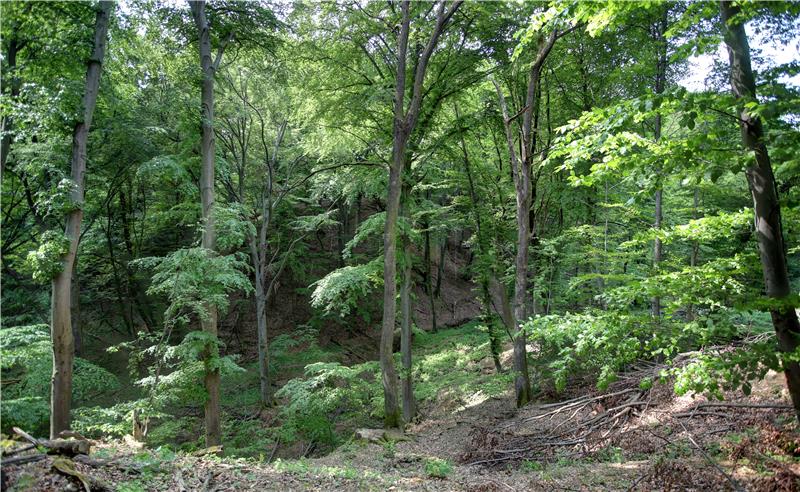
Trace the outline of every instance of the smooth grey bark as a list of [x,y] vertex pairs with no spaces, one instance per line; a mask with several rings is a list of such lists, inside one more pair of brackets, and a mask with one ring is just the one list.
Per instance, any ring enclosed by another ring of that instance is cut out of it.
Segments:
[[430,38],[418,61],[414,75],[411,97],[407,110],[405,106],[405,85],[410,25],[410,0],[401,1],[402,20],[398,36],[396,53],[398,60],[395,83],[392,159],[390,164],[384,236],[384,279],[383,310],[380,349],[380,362],[384,395],[384,426],[388,428],[401,426],[402,420],[399,404],[397,374],[394,366],[392,344],[396,318],[395,300],[397,291],[396,280],[396,253],[397,233],[396,228],[400,206],[401,188],[401,178],[405,162],[409,137],[415,126],[418,118],[423,95],[423,84],[429,60],[447,23],[461,4],[461,0],[456,0],[446,10],[444,1],[438,2],[436,8],[437,19]]
[[[765,141],[762,123],[758,115],[751,114],[743,107],[740,114],[742,144],[754,153],[754,161],[745,170],[754,205],[754,220],[767,297],[779,302],[786,299],[791,293],[782,227],[780,204],[774,175]],[[720,10],[725,42],[728,50],[730,66],[730,82],[734,96],[742,103],[756,101],[756,82],[751,66],[749,42],[742,20],[736,18],[741,11],[740,7],[729,1],[720,1]],[[800,345],[800,324],[795,307],[786,302],[771,309],[771,315],[780,351],[785,354],[794,353]],[[798,421],[800,421],[800,362],[782,360],[787,384]]]
[[[407,235],[403,240],[403,260],[402,281],[400,294],[401,312],[401,358],[403,369],[401,377],[401,388],[402,414],[405,422],[409,422],[414,418],[416,411],[416,405],[413,390],[412,357],[411,301],[412,267],[411,240]],[[409,205],[406,201],[410,199],[410,189],[404,189],[405,202],[401,204],[401,214],[406,220],[410,221]]]
[[88,61],[82,105],[83,113],[81,120],[76,123],[73,132],[70,176],[73,184],[70,199],[75,208],[66,215],[65,235],[69,242],[69,250],[62,259],[62,271],[52,280],[51,321],[51,334],[53,350],[53,368],[51,384],[50,423],[50,436],[55,439],[60,432],[70,428],[71,420],[72,380],[74,352],[74,339],[72,329],[71,299],[73,270],[80,238],[80,230],[83,213],[88,134],[91,124],[99,90],[100,77],[106,48],[109,19],[114,3],[109,1],[101,1],[98,7],[95,20],[93,49]]
[[[199,53],[202,78],[201,83],[201,164],[200,190],[203,225],[201,244],[210,254],[215,254],[216,240],[214,216],[215,154],[214,111],[214,79],[227,41],[223,41],[217,50],[216,58],[212,60],[212,54],[209,23],[206,17],[204,0],[195,1],[191,0],[189,4],[199,37]],[[221,444],[220,403],[220,375],[219,369],[211,366],[212,350],[210,346],[205,353],[205,374],[204,381],[207,397],[204,407],[206,445],[210,447]],[[201,326],[204,331],[216,338],[218,334],[216,307],[207,304],[207,317],[201,320]]]

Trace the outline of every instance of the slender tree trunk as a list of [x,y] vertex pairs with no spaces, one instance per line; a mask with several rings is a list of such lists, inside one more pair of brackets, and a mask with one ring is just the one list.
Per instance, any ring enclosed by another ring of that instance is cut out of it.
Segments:
[[74,342],[71,319],[71,300],[73,267],[77,254],[83,210],[87,139],[98,95],[100,78],[107,40],[109,17],[114,2],[102,1],[98,8],[95,21],[93,50],[87,64],[82,120],[76,124],[73,132],[71,166],[71,179],[73,183],[71,198],[74,208],[66,217],[65,235],[69,241],[69,250],[62,260],[62,271],[53,279],[52,286],[51,317],[51,335],[53,347],[53,368],[51,390],[51,406],[50,435],[53,439],[62,431],[70,428],[70,417],[72,393],[72,378],[74,351]]
[[[404,422],[410,422],[414,417],[416,408],[413,390],[412,357],[411,303],[410,296],[412,285],[412,261],[410,237],[406,235],[403,239],[403,261],[402,282],[400,295],[401,305],[401,356],[403,368],[403,373],[401,378],[402,408]],[[410,188],[404,191],[405,200],[401,207],[401,214],[406,220],[410,221],[409,205],[407,201],[410,199]],[[409,170],[410,166],[405,166]]]
[[[768,152],[764,140],[764,132],[760,118],[743,108],[740,115],[742,141],[744,146],[754,153],[754,163],[745,170],[754,204],[754,219],[767,296],[777,301],[786,299],[791,293],[782,228],[781,213],[776,184]],[[751,65],[749,44],[744,25],[737,17],[741,9],[729,1],[721,1],[720,6],[722,26],[730,60],[730,78],[733,94],[742,102],[756,101],[756,84]],[[786,354],[795,352],[800,344],[800,324],[795,308],[787,302],[771,309],[771,315],[780,351]],[[782,360],[788,388],[798,420],[800,421],[800,364],[796,361]]]
[[267,301],[264,283],[264,271],[261,258],[266,253],[259,250],[255,237],[250,237],[250,246],[251,260],[254,268],[255,284],[255,294],[257,327],[260,392],[262,405],[269,406],[271,403],[271,394],[269,376],[268,336],[266,310]]
[[433,284],[432,258],[431,251],[431,235],[429,229],[430,225],[427,221],[424,225],[425,229],[424,236],[424,247],[425,277],[425,284],[426,294],[428,294],[432,320],[431,328],[431,332],[434,333],[438,332],[436,305]]
[[[656,68],[655,93],[660,95],[664,92],[666,81],[666,72],[668,67],[666,31],[668,27],[668,7],[664,5],[662,16],[655,28],[656,32],[655,39],[658,44],[659,53]],[[663,188],[660,182],[655,192],[655,212],[654,227],[656,231],[660,231],[662,227],[663,215]],[[661,238],[656,237],[654,242],[653,259],[654,269],[657,273],[664,253]],[[661,317],[661,296],[653,296],[651,304],[652,314],[657,324]],[[654,142],[660,142],[662,131],[662,117],[659,112],[655,117],[654,128]],[[662,173],[660,164],[655,172],[659,175]]]
[[[20,86],[19,78],[16,74],[16,61],[19,48],[18,31],[18,23],[15,22],[12,28],[12,31],[8,41],[8,49],[6,53],[7,68],[6,79],[8,82],[10,74],[10,81],[9,102],[16,101],[19,94]],[[4,173],[7,160],[13,138],[12,139],[13,120],[9,114],[3,116],[0,125],[0,129],[2,132],[2,139],[0,139],[0,177]]]
[[[490,265],[487,271],[480,271],[480,282],[484,307],[484,315],[486,320],[491,352],[497,373],[502,373],[502,365],[500,359],[500,349],[501,345],[496,327],[493,318],[492,302],[489,279],[495,276],[494,266]],[[488,239],[481,220],[479,205],[479,200],[472,175],[469,155],[462,130],[460,134],[460,144],[462,152],[465,173],[467,177],[472,211],[478,240],[478,250],[481,255],[488,255]],[[458,105],[454,105],[456,118],[460,119]]]
[[526,345],[526,337],[522,325],[526,320],[527,273],[528,267],[529,224],[530,196],[530,175],[526,165],[517,159],[509,114],[503,93],[499,84],[494,82],[500,103],[507,140],[516,193],[517,250],[515,260],[515,275],[513,309],[513,327],[512,331],[514,384],[517,406],[521,407],[530,401],[531,391],[527,360]]
[[[200,246],[208,250],[208,254],[214,254],[216,240],[213,210],[214,204],[215,153],[214,120],[214,80],[215,68],[212,60],[209,24],[205,16],[205,1],[189,1],[199,36],[199,51],[202,74],[201,91],[202,119],[201,132],[201,170],[200,187],[202,214],[204,224]],[[221,444],[220,409],[219,395],[220,387],[220,376],[219,369],[213,366],[212,361],[216,348],[208,347],[205,356],[205,372],[204,383],[207,395],[204,411],[205,417],[205,438],[207,447]],[[202,329],[216,339],[218,332],[216,307],[207,304],[207,318],[201,320]]]
[[[692,247],[690,255],[690,266],[693,270],[697,265],[699,253],[699,242],[695,239],[692,243]],[[698,210],[699,202],[699,189],[695,187],[693,195],[693,209],[692,216],[695,220],[699,218]],[[691,321],[695,319],[695,307],[693,303],[690,303],[687,309],[687,319]]]
[[448,239],[449,231],[443,238],[441,244],[439,248],[439,260],[437,266],[437,275],[436,284],[434,290],[434,297],[441,299],[441,292],[442,282],[444,277],[445,271],[445,263],[448,243]]

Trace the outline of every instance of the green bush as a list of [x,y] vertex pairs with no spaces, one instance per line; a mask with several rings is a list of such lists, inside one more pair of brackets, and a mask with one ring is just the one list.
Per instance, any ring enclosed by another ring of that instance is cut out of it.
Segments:
[[[4,379],[14,382],[3,387],[2,428],[5,432],[13,426],[23,427],[30,432],[40,434],[46,432],[49,415],[50,384],[52,371],[52,355],[49,328],[46,324],[5,328],[2,331],[3,344],[0,348],[0,367],[3,371]],[[120,386],[118,378],[105,369],[84,359],[76,358],[74,362],[73,379],[73,405],[77,408],[99,397],[109,395],[118,390]]]
[[[346,420],[353,426],[357,426],[358,420],[366,418],[365,413],[373,416],[380,415],[379,405],[382,401],[381,388],[377,378],[378,370],[378,362],[371,362],[349,367],[334,362],[309,364],[306,368],[304,377],[290,380],[276,393],[276,397],[288,400],[281,410],[283,440],[292,441],[301,438],[332,446],[337,439],[334,429],[337,422]],[[372,409],[369,413],[364,410]]]
[[453,470],[453,466],[449,461],[436,458],[430,458],[425,460],[425,471],[428,476],[435,478],[445,478],[451,474]]

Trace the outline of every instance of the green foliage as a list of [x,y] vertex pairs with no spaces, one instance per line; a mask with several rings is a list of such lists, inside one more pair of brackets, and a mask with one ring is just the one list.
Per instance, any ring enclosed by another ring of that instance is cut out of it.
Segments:
[[357,426],[359,421],[380,415],[381,389],[377,376],[378,370],[377,361],[348,367],[335,362],[320,362],[306,366],[304,377],[290,380],[276,393],[276,397],[286,399],[286,404],[281,408],[283,440],[292,441],[301,438],[332,446],[338,440],[333,430],[338,422],[347,421],[349,426]]
[[616,379],[617,372],[629,364],[648,354],[646,340],[653,339],[647,317],[638,317],[616,312],[600,312],[590,311],[585,313],[571,314],[538,317],[525,324],[530,340],[542,347],[537,355],[537,364],[545,364],[546,368],[542,368],[541,374],[545,381],[550,381],[559,392],[564,390],[570,377],[581,375],[596,375],[597,387],[603,390]]
[[193,331],[188,333],[178,345],[165,347],[157,364],[150,368],[150,374],[138,380],[136,384],[149,390],[150,411],[161,411],[173,405],[202,405],[208,397],[203,384],[203,377],[208,370],[218,370],[224,380],[237,373],[241,373],[245,370],[236,364],[235,357],[230,355],[220,356],[218,338],[204,331]]
[[[723,391],[732,391],[741,390],[745,395],[749,395],[752,387],[751,382],[761,380],[769,370],[782,371],[782,366],[774,336],[768,336],[763,340],[749,343],[744,347],[730,349],[721,354],[707,353],[699,354],[696,361],[689,363],[684,367],[672,369],[669,373],[675,376],[675,390],[677,394],[682,395],[690,392],[703,393],[713,398],[723,399]],[[800,358],[800,350],[795,354],[786,354],[787,358]]]
[[334,314],[344,318],[352,309],[360,306],[360,301],[378,287],[382,286],[383,257],[381,256],[365,264],[354,266],[346,266],[335,270],[311,285],[314,289],[311,295],[311,303],[313,307],[324,310],[325,314]]
[[[0,348],[0,365],[4,378],[11,382],[3,387],[2,421],[4,431],[15,425],[37,433],[46,429],[49,416],[50,385],[52,372],[52,354],[48,325],[32,325],[2,329],[3,344]],[[82,358],[76,358],[74,362],[73,399],[76,408],[99,397],[112,394],[119,389],[120,383],[116,376],[105,369]]]
[[8,432],[13,427],[18,427],[36,435],[41,435],[47,431],[50,413],[49,401],[43,397],[32,397],[10,398],[4,397],[3,403],[1,411],[2,415],[3,432]]
[[136,401],[118,403],[110,407],[92,406],[75,408],[72,426],[75,430],[88,437],[100,438],[105,436],[118,438],[131,433],[132,425],[132,413],[135,408],[142,406],[142,402]]
[[447,478],[453,471],[453,466],[449,461],[438,458],[427,458],[425,461],[425,472],[430,477],[442,479]]
[[168,324],[184,324],[189,322],[189,316],[193,314],[202,319],[208,319],[208,306],[212,306],[223,312],[228,308],[230,292],[238,290],[248,293],[253,290],[251,283],[244,272],[249,271],[248,262],[236,255],[217,255],[211,251],[198,247],[178,250],[162,258],[143,258],[132,263],[144,267],[153,268],[155,272],[147,294],[164,296],[170,302],[164,316]]
[[233,204],[226,206],[215,206],[214,211],[214,222],[216,234],[216,246],[218,250],[223,252],[234,251],[244,245],[250,236],[255,234],[255,228],[251,222],[246,218],[243,207]]
[[292,376],[301,375],[306,366],[315,362],[333,362],[338,354],[329,349],[320,347],[319,342],[319,331],[307,325],[300,325],[291,333],[280,334],[270,341],[269,350],[270,373],[285,376]]
[[47,231],[42,234],[38,249],[29,252],[26,259],[26,267],[31,271],[33,279],[37,282],[43,284],[47,283],[54,279],[63,269],[63,257],[68,253],[70,244],[68,239],[61,233],[54,231]]

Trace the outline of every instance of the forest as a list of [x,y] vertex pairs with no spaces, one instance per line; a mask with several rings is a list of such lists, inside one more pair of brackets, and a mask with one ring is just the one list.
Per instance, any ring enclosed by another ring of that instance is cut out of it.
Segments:
[[3,491],[441,490],[446,491],[569,490],[707,490],[800,491],[800,3],[789,1],[386,0],[199,0],[7,1],[0,3],[2,220],[1,224],[0,419]]

